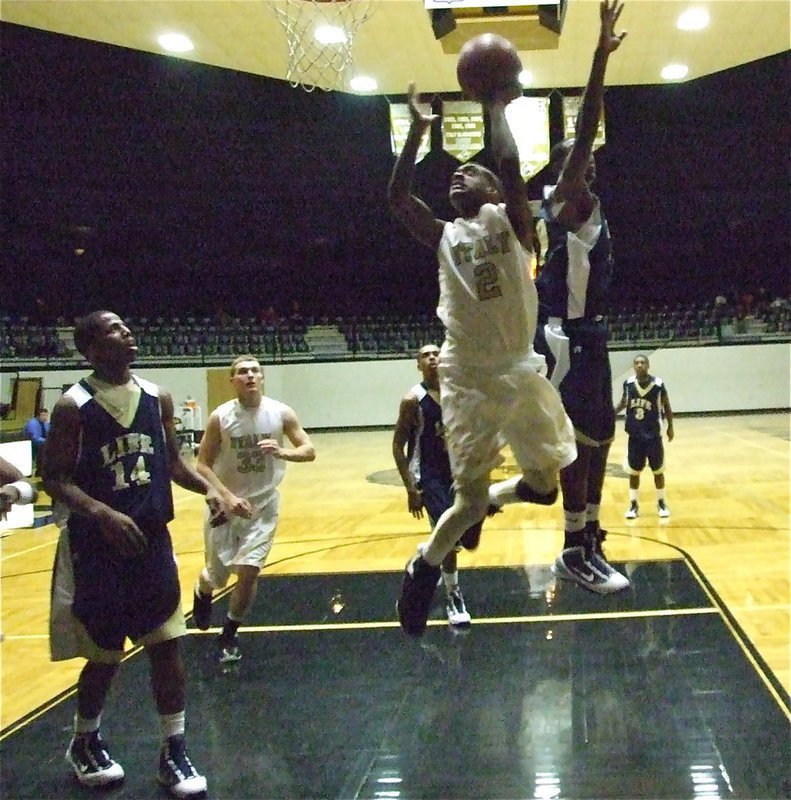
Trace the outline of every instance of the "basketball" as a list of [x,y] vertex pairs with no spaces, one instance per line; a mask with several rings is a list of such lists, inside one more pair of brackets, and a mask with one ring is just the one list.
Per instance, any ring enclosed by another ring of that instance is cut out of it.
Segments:
[[463,46],[459,54],[457,64],[457,76],[460,87],[469,98],[482,102],[492,97],[499,89],[519,85],[518,77],[522,67],[517,48],[507,39],[497,34],[487,33],[468,40]]

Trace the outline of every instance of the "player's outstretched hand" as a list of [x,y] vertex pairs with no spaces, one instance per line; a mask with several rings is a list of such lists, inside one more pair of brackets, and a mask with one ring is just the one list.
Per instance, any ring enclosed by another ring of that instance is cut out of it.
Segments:
[[482,100],[482,105],[488,107],[498,104],[505,106],[514,100],[522,96],[523,92],[523,88],[521,84],[517,79],[504,85]]
[[623,9],[623,2],[618,2],[618,0],[602,0],[600,7],[601,29],[600,33],[599,46],[608,53],[614,52],[620,45],[627,34],[625,30],[618,34],[615,33],[615,27]]
[[411,82],[408,87],[407,98],[411,117],[412,125],[424,130],[428,128],[438,117],[438,115],[432,114],[424,114],[418,104],[418,95],[415,82]]

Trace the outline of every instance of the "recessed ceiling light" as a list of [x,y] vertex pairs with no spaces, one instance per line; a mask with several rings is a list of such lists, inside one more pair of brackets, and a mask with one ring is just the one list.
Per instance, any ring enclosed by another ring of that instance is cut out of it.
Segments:
[[525,69],[520,72],[518,77],[519,81],[523,86],[527,86],[532,83],[533,79],[533,75],[531,71]]
[[677,21],[677,27],[682,30],[694,31],[703,29],[708,26],[710,20],[708,12],[702,8],[690,8],[683,12],[679,17]]
[[376,80],[368,76],[359,75],[354,77],[350,81],[350,86],[353,90],[361,92],[370,92],[374,91],[378,88],[378,84]]
[[158,42],[161,47],[171,52],[187,52],[193,50],[194,46],[191,40],[185,35],[178,33],[168,33],[158,36]]
[[341,44],[347,42],[347,35],[343,28],[327,25],[323,25],[316,28],[314,32],[314,37],[319,43],[327,45],[330,44]]
[[666,80],[678,80],[687,76],[689,69],[686,65],[680,64],[669,64],[662,69],[661,73],[661,77]]

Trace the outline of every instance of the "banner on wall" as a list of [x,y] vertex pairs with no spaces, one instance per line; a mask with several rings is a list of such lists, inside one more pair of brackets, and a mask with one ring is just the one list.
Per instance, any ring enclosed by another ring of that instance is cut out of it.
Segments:
[[[575,137],[576,123],[581,105],[582,96],[563,96],[564,139]],[[606,134],[604,113],[602,113],[594,140],[594,144],[593,149],[595,150],[602,146],[606,141]]]
[[[521,97],[509,104],[506,109],[506,116],[519,150],[522,175],[527,178],[547,163],[549,152],[549,99],[541,97]],[[443,138],[443,149],[464,163],[484,148],[484,123],[482,110],[479,102],[461,101],[444,101],[442,126]],[[394,103],[390,105],[391,126],[391,142],[394,155],[398,155],[402,150],[407,137],[411,119],[408,105],[404,103]],[[421,144],[417,159],[421,160],[429,150],[430,145],[428,135]],[[430,104],[420,104],[421,112],[430,114]]]

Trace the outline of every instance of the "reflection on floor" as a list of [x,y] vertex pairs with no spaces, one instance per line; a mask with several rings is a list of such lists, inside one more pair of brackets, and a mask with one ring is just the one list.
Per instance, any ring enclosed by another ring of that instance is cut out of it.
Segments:
[[[401,579],[397,573],[264,577],[249,628],[240,635],[244,658],[233,670],[215,663],[215,637],[211,633],[187,637],[184,649],[189,672],[188,737],[194,762],[208,776],[211,798],[246,798],[476,798],[785,798],[791,754],[788,701],[684,560],[625,564],[633,589],[606,599],[555,581],[547,567],[464,570],[464,589],[475,624],[467,634],[454,633],[443,621],[441,603],[423,640],[407,640],[393,623],[393,602]],[[137,654],[125,662],[104,716],[103,732],[128,776],[111,797],[139,799],[162,796],[155,784],[157,719],[149,701],[146,658]],[[36,716],[3,742],[2,796],[9,798],[72,798],[87,794],[72,781],[62,759],[73,712],[73,697]],[[217,601],[215,625],[223,619],[225,600]]]

